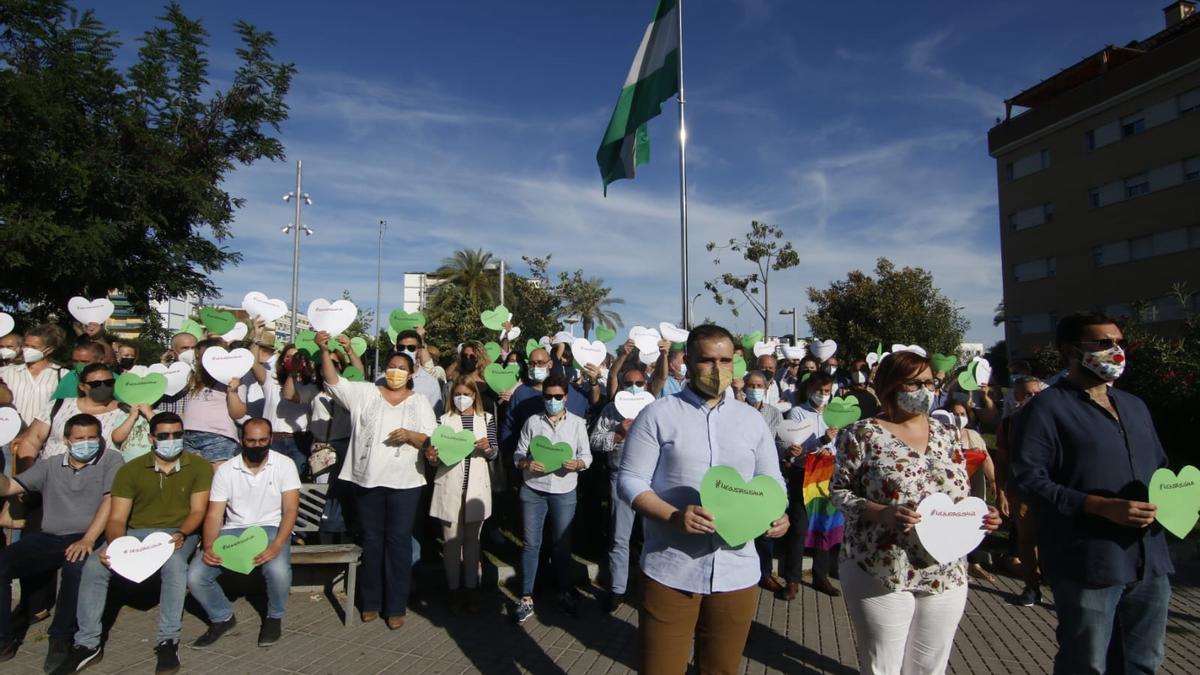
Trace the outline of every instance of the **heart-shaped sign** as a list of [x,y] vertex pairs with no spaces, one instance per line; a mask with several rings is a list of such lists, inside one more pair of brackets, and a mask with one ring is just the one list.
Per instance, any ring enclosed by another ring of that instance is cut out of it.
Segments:
[[984,517],[988,514],[987,503],[976,497],[968,497],[957,503],[948,495],[943,493],[934,493],[923,499],[916,509],[922,519],[913,527],[921,543],[929,554],[939,563],[947,564],[958,560],[978,547],[987,532],[982,529]]
[[356,336],[350,340],[350,346],[354,354],[361,357],[366,351],[368,347],[368,343],[366,339],[360,336]]
[[753,346],[752,351],[755,357],[761,357],[767,355],[775,355],[779,343],[773,339],[772,341],[758,342]]
[[513,326],[512,328],[506,331],[501,331],[498,337],[499,340],[505,340],[514,341],[518,339],[522,332],[520,326]]
[[325,331],[334,336],[344,333],[353,323],[359,314],[357,308],[352,301],[340,299],[332,303],[322,297],[311,301],[307,309],[307,316],[312,327],[316,331]]
[[[419,312],[409,313],[399,308],[392,311],[389,316],[389,324],[392,330],[398,333],[409,330],[414,330],[418,327],[422,327],[426,325],[426,318],[423,313]],[[393,343],[395,342],[395,338],[393,338]]]
[[341,372],[341,376],[345,379],[352,382],[361,382],[365,381],[365,376],[361,370],[354,366],[348,366]]
[[223,335],[232,330],[237,321],[236,317],[230,312],[207,306],[201,308],[198,313],[200,322],[208,333],[219,335]]
[[822,412],[822,416],[827,426],[840,429],[859,420],[862,413],[858,400],[853,397],[838,398],[834,397],[829,401]]
[[966,391],[975,391],[979,389],[979,385],[974,375],[974,364],[972,364],[959,373],[957,380],[959,387]]
[[248,332],[247,324],[238,321],[231,330],[221,336],[224,341],[229,342],[236,342],[244,339]]
[[741,353],[735,353],[732,360],[732,366],[733,376],[736,380],[744,377],[748,371],[747,365],[745,359]]
[[163,374],[151,373],[143,377],[131,372],[126,372],[116,377],[115,390],[115,396],[117,400],[128,405],[154,405],[164,394],[167,387],[167,379]]
[[654,395],[647,391],[643,391],[635,394],[625,391],[620,391],[614,397],[613,402],[616,409],[625,419],[634,419],[644,408],[655,400]]
[[268,298],[264,293],[253,291],[244,296],[241,306],[246,311],[248,316],[251,320],[260,319],[268,324],[285,316],[288,312],[288,306],[284,300]]
[[540,346],[545,349],[549,351],[552,346],[553,346],[551,336],[542,336],[538,341]]
[[752,350],[755,344],[762,341],[764,336],[762,330],[757,330],[742,337],[742,346],[747,350]]
[[935,373],[949,373],[957,366],[958,360],[955,355],[947,355],[939,353],[934,353],[931,358],[932,366]]
[[636,342],[640,336],[645,336],[652,337],[656,345],[659,340],[663,339],[661,334],[657,329],[644,327],[645,326],[633,326],[629,332],[628,337]]
[[12,317],[8,313],[0,312],[0,337],[6,336],[12,332],[15,326],[15,323]]
[[735,468],[719,465],[709,469],[702,478],[700,490],[701,505],[713,515],[716,531],[729,546],[737,548],[766,532],[772,523],[784,513],[787,507],[787,494],[775,479],[765,475],[758,476],[747,483]]
[[923,357],[927,357],[927,353],[925,349],[919,345],[915,345],[893,344],[890,353],[907,352],[915,353]]
[[571,344],[575,338],[571,333],[564,331],[558,331],[553,337],[551,341],[552,345],[565,344]]
[[243,574],[249,574],[255,568],[254,559],[266,549],[269,543],[268,535],[262,527],[255,526],[246,529],[239,535],[222,535],[215,539],[212,546],[213,553],[221,559],[221,567]]
[[785,419],[776,429],[776,433],[787,445],[800,444],[815,434],[817,427],[814,421],[801,421]]
[[52,400],[74,398],[78,397],[79,376],[76,370],[65,371],[51,397]]
[[1200,517],[1200,470],[1190,464],[1183,467],[1177,475],[1168,468],[1160,468],[1152,474],[1149,487],[1149,502],[1156,506],[1155,518],[1165,529],[1181,539],[1185,538],[1192,530]]
[[153,532],[141,540],[129,535],[119,537],[109,544],[106,551],[110,562],[110,569],[133,582],[139,583],[150,577],[164,565],[174,552],[175,548],[171,535],[165,532]]
[[512,315],[510,311],[503,305],[499,305],[492,309],[481,312],[480,319],[483,325],[493,331],[499,331],[503,329],[503,324],[511,319]]
[[501,346],[497,343],[493,341],[489,341],[484,345],[484,349],[488,356],[490,362],[494,362],[498,361],[502,352]]
[[540,435],[532,437],[529,447],[529,452],[533,459],[543,465],[544,473],[552,473],[561,469],[564,462],[574,459],[574,452],[571,446],[564,442],[555,443],[546,437]]
[[783,345],[783,354],[785,359],[797,361],[805,357],[807,345],[803,343],[799,343],[795,346],[789,345]]
[[449,426],[441,425],[434,430],[430,440],[431,444],[438,450],[438,461],[447,466],[454,466],[472,453],[475,446],[476,439],[473,431],[469,430],[456,431]]
[[980,385],[984,385],[989,384],[992,373],[992,368],[989,362],[985,359],[981,357],[975,357],[973,360],[973,370],[972,372],[976,382]]
[[872,368],[879,362],[880,358],[880,354],[873,352],[866,355],[865,360],[868,366]]
[[484,368],[484,380],[492,390],[498,394],[509,391],[515,387],[519,380],[520,368],[516,363],[501,366],[503,365],[496,363],[492,363]]
[[68,302],[68,309],[71,315],[82,324],[86,325],[92,323],[103,324],[112,315],[115,310],[114,304],[106,298],[100,298],[92,300],[79,296],[74,296]]
[[[315,342],[316,332],[308,330],[300,330],[298,333],[294,344],[298,350],[308,353],[310,357],[315,357],[319,352],[319,348]],[[336,341],[331,340],[331,347],[336,344]]]
[[688,330],[680,329],[673,324],[668,322],[661,322],[659,325],[659,331],[662,338],[675,342],[686,342],[690,333]]
[[12,441],[22,429],[22,421],[17,410],[9,407],[0,407],[0,445],[6,445]]
[[828,339],[823,341],[815,341],[809,342],[807,346],[809,353],[822,363],[836,354],[838,347],[837,343],[832,340]]
[[542,344],[535,340],[531,338],[527,340],[525,347],[526,357],[530,357],[534,351],[542,348]]
[[215,381],[222,384],[227,384],[232,380],[242,378],[252,367],[254,360],[254,356],[249,350],[241,348],[228,351],[218,345],[206,349],[202,357],[202,364],[204,368]]
[[185,333],[193,335],[198,340],[204,339],[204,327],[199,323],[191,319],[185,319],[181,324],[178,334],[182,334]]
[[181,361],[176,361],[170,364],[154,364],[148,367],[150,372],[163,375],[167,381],[164,392],[166,396],[175,396],[187,386],[192,370],[191,366]]
[[580,365],[585,366],[589,365],[599,368],[603,363],[607,355],[607,350],[603,342],[599,341],[590,342],[584,338],[578,338],[572,342],[571,352],[574,358]]
[[595,330],[596,339],[606,343],[615,338],[616,334],[615,330],[604,326],[598,326]]

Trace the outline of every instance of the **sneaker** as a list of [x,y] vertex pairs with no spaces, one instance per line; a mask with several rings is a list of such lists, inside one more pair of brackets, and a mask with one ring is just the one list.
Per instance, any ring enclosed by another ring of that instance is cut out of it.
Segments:
[[197,648],[202,648],[210,646],[219,640],[224,634],[233,629],[236,625],[236,616],[231,616],[228,620],[221,622],[217,622],[211,623],[205,633],[192,643],[192,647]]
[[0,662],[4,662],[14,658],[21,643],[21,641],[14,638],[0,645]]
[[101,647],[90,648],[75,644],[71,649],[65,660],[53,671],[53,675],[65,675],[81,671],[90,666],[100,662],[103,657],[103,651]]
[[163,640],[156,645],[155,650],[157,656],[156,675],[169,675],[177,672],[180,668],[180,662],[177,655],[178,645],[178,640]]
[[1042,601],[1042,595],[1040,589],[1026,586],[1019,596],[1012,603],[1018,606],[1029,607],[1037,605]]
[[611,613],[615,612],[624,602],[625,597],[623,593],[612,593],[610,592],[607,597],[605,606],[606,612]]
[[275,618],[267,618],[263,623],[258,636],[258,647],[264,647],[273,644],[281,638],[281,619]]
[[532,598],[528,597],[524,597],[519,600],[515,608],[513,615],[517,624],[522,624],[534,615],[534,604]]
[[558,599],[560,608],[564,613],[571,617],[577,616],[579,611],[578,602],[573,592],[564,592],[560,594]]
[[44,662],[44,673],[52,673],[64,662],[70,653],[71,641],[57,638],[50,638],[48,650],[46,658]]

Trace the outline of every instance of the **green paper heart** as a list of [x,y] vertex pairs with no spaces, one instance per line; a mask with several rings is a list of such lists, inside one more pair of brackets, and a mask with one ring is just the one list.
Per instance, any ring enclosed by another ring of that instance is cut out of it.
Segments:
[[[319,352],[319,348],[315,342],[316,332],[308,330],[299,331],[294,344],[296,348],[309,354],[310,357],[315,357]],[[332,349],[337,343],[330,337],[330,348]]]
[[744,377],[748,370],[745,358],[739,353],[735,353],[732,364],[733,368],[733,377],[736,379]]
[[232,313],[212,307],[202,307],[199,312],[200,321],[204,326],[208,332],[223,335],[229,332],[237,324],[237,319]]
[[355,337],[350,340],[350,345],[353,352],[358,356],[362,356],[368,348],[368,344],[366,339],[362,337]]
[[254,559],[267,548],[269,541],[266,531],[261,527],[246,528],[239,536],[229,535],[221,535],[213,542],[212,549],[214,554],[221,559],[221,567],[243,574],[249,574],[255,568]]
[[595,330],[596,339],[602,342],[606,342],[606,343],[615,338],[616,334],[615,330],[603,326],[599,326]]
[[504,329],[503,324],[508,320],[510,312],[504,305],[499,305],[493,309],[483,311],[480,315],[480,319],[483,325],[493,331],[499,331]]
[[179,333],[188,333],[200,340],[204,338],[204,327],[199,323],[191,319],[187,319],[182,322]]
[[503,366],[501,364],[493,363],[484,368],[484,380],[493,391],[499,394],[510,390],[515,387],[519,379],[520,367],[516,364],[510,364]]
[[806,371],[801,376],[798,383],[803,384],[812,376],[812,372]]
[[136,405],[140,404],[153,405],[165,394],[167,383],[166,377],[159,373],[151,373],[143,377],[127,371],[116,378],[115,389],[115,396],[117,400],[128,405]]
[[533,459],[543,465],[544,473],[552,473],[561,469],[564,462],[574,459],[574,451],[570,445],[564,442],[554,443],[544,436],[539,435],[532,438],[530,442],[529,451]]
[[437,449],[438,461],[447,466],[454,466],[472,453],[476,442],[474,432],[470,430],[454,431],[450,426],[442,425],[436,428],[431,437],[431,444]]
[[393,328],[389,326],[387,329],[387,333],[391,343],[393,346],[397,344],[398,338],[398,332]]
[[361,370],[354,366],[349,366],[341,372],[342,377],[349,381],[356,382],[361,382],[365,381],[365,376]]
[[394,309],[389,316],[389,326],[396,334],[408,330],[414,330],[418,327],[422,327],[426,325],[426,317],[420,312],[409,313],[402,309]]
[[489,341],[483,346],[491,362],[496,362],[499,360],[501,353],[501,346],[497,343],[493,341]]
[[843,398],[832,398],[823,410],[822,417],[828,427],[841,429],[859,420],[862,414],[858,400],[852,396]]
[[284,347],[286,343],[281,339],[276,339],[274,345],[276,351],[281,351]]
[[78,398],[78,387],[79,379],[78,375],[75,371],[71,370],[64,373],[51,397],[52,400],[74,398]]
[[752,350],[755,344],[763,340],[763,332],[759,330],[746,335],[742,336],[742,346],[747,350]]
[[536,340],[531,338],[526,341],[525,348],[527,358],[530,357],[535,350],[542,348],[542,345]]
[[1149,486],[1149,502],[1157,506],[1155,519],[1168,531],[1181,539],[1185,538],[1193,529],[1200,518],[1200,470],[1194,466],[1188,465],[1183,467],[1177,475],[1168,468],[1160,468],[1152,475]]
[[772,523],[784,513],[787,507],[787,495],[776,480],[766,475],[760,475],[747,483],[736,469],[728,466],[714,466],[707,471],[701,481],[700,494],[702,506],[713,515],[716,531],[729,546],[737,548],[766,532]]
[[933,369],[935,373],[950,373],[956,367],[958,360],[956,356],[952,355],[946,355],[938,353],[934,353],[931,358]]
[[971,364],[958,375],[957,381],[961,388],[966,391],[974,391],[980,388],[975,376],[975,369],[977,362]]

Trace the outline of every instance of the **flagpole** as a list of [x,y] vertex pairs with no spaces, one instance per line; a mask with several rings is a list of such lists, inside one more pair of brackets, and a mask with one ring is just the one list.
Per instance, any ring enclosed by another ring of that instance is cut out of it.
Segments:
[[681,297],[683,326],[687,329],[692,328],[692,318],[689,311],[688,294],[688,218],[686,168],[686,147],[687,135],[685,121],[685,103],[683,62],[684,58],[683,14],[683,0],[678,0],[677,4],[679,52],[678,69],[679,152],[680,195],[681,249]]

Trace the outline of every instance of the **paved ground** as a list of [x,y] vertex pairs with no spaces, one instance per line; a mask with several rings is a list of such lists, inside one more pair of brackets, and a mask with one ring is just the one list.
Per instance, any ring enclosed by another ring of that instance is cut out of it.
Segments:
[[[268,649],[255,646],[259,620],[249,601],[237,600],[238,628],[208,650],[180,649],[185,672],[254,673],[500,673],[627,673],[635,668],[637,651],[636,610],[628,605],[611,616],[603,613],[597,601],[587,597],[578,618],[570,619],[557,611],[551,596],[542,600],[538,616],[519,628],[507,619],[506,596],[494,591],[483,613],[472,616],[451,615],[443,606],[436,567],[425,566],[406,626],[391,632],[380,621],[345,629],[328,598],[319,593],[295,593],[291,596],[283,641]],[[853,636],[843,603],[806,588],[799,599],[789,604],[763,595],[747,649],[743,668],[745,673],[856,673]],[[1054,616],[1050,604],[1031,609],[1015,608],[1005,601],[1020,588],[1018,582],[1001,576],[996,587],[973,585],[950,665],[954,673],[1047,673],[1052,658]],[[1190,563],[1176,577],[1163,673],[1194,673],[1200,655],[1200,564]],[[112,628],[103,662],[91,670],[97,673],[153,672],[153,638],[157,613],[147,600],[134,598],[136,606],[123,606]],[[6,673],[39,673],[46,647],[43,623],[34,627],[16,659],[0,668]],[[202,634],[205,625],[189,608],[184,621],[185,643]]]

